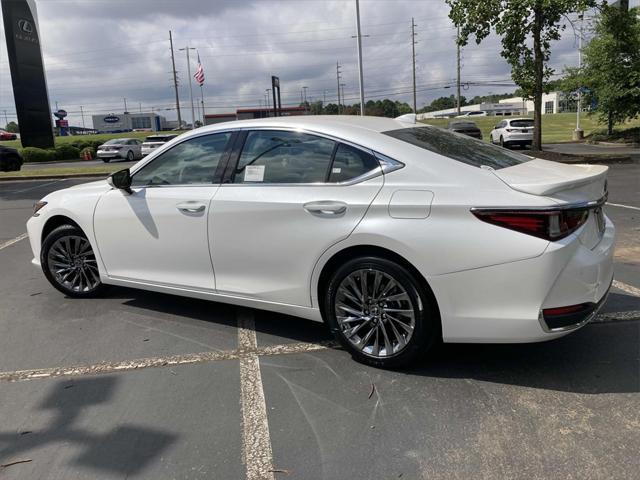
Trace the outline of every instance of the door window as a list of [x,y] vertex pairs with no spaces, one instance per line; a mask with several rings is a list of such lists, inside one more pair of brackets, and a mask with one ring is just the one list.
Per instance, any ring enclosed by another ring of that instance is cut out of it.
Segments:
[[336,143],[331,140],[313,135],[297,132],[266,130],[248,132],[234,177],[234,183],[266,183],[273,184],[310,183],[325,182]]
[[330,174],[329,182],[343,182],[348,181],[365,174],[375,169],[379,169],[380,166],[378,161],[373,155],[348,145],[340,144],[336,151]]
[[137,187],[143,186],[172,185],[209,184],[213,182],[215,172],[226,150],[227,145],[232,133],[220,133],[211,135],[202,136],[187,140],[176,145],[156,158],[150,163],[143,167],[133,175],[132,186]]

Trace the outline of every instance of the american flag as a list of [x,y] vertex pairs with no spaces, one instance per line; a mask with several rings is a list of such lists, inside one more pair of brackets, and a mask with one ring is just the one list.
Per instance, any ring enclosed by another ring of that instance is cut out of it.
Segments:
[[194,77],[199,86],[203,86],[205,79],[204,70],[202,65],[198,53],[198,66],[196,71],[194,75]]

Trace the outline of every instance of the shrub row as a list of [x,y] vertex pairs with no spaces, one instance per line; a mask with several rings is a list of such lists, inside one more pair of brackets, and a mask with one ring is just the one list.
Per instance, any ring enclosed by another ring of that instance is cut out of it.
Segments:
[[[81,158],[80,153],[80,149],[72,145],[64,144],[51,149],[43,149],[32,147],[25,147],[20,150],[25,162],[44,162],[60,160],[73,160]],[[95,158],[95,149],[93,152]]]

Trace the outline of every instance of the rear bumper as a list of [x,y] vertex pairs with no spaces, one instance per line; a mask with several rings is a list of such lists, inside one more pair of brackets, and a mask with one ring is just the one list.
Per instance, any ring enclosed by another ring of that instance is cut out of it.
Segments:
[[[605,230],[599,243],[591,249],[581,243],[576,233],[558,242],[551,242],[543,254],[535,258],[427,278],[437,299],[442,320],[443,341],[448,342],[509,343],[520,343],[544,341],[560,337],[583,326],[591,319],[605,299],[613,278],[613,254],[615,238],[615,228],[607,218]],[[544,324],[540,319],[542,310],[579,304],[591,304],[595,306],[591,312],[585,311],[585,316],[560,328]]]

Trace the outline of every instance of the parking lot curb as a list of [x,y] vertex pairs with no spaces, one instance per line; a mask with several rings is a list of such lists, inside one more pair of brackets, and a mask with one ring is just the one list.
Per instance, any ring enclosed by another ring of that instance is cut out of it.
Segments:
[[0,176],[0,182],[6,181],[27,180],[43,180],[56,179],[79,178],[105,178],[109,176],[109,173],[102,172],[100,173],[92,173],[87,173],[58,174],[41,175],[21,176]]

